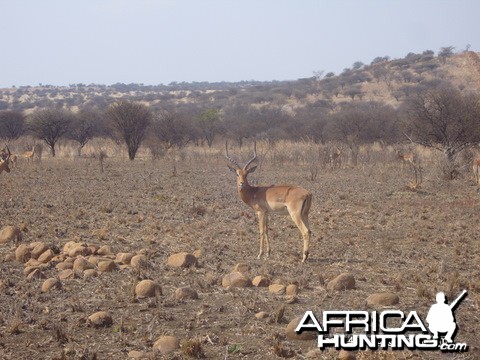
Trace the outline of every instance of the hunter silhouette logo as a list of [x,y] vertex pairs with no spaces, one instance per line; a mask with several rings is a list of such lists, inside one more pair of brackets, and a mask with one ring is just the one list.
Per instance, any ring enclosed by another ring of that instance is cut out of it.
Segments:
[[[431,306],[426,317],[428,329],[416,311],[405,312],[391,309],[380,312],[374,311],[370,312],[357,310],[353,311],[323,311],[321,324],[317,319],[312,311],[306,311],[295,330],[299,335],[304,331],[316,331],[318,335],[317,346],[321,349],[328,347],[347,350],[362,349],[382,349],[401,350],[405,349],[453,351],[468,351],[468,346],[464,343],[454,343],[453,339],[458,327],[453,314],[455,309],[467,294],[466,289],[449,305],[443,292],[436,293],[436,303]],[[341,327],[343,331],[333,329]],[[445,334],[441,339],[440,334]]]
[[445,303],[446,299],[445,294],[442,292],[437,293],[436,298],[436,303],[431,306],[426,319],[429,325],[429,330],[434,334],[433,339],[439,339],[439,333],[446,333],[445,341],[449,343],[453,342],[452,338],[456,331],[457,327],[453,313],[454,309],[468,292],[464,289],[463,292],[449,305]]

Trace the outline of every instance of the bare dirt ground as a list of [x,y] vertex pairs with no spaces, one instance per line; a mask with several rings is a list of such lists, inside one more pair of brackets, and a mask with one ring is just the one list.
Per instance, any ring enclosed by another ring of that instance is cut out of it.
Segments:
[[[317,345],[315,341],[293,341],[285,337],[286,324],[309,309],[319,314],[324,310],[383,310],[367,305],[366,298],[373,293],[388,291],[398,294],[400,303],[392,307],[406,312],[414,310],[424,319],[438,291],[444,291],[451,300],[465,288],[470,293],[454,313],[459,327],[455,340],[469,344],[469,352],[452,354],[414,351],[358,351],[358,359],[438,359],[480,359],[479,323],[480,255],[478,218],[480,198],[471,178],[449,181],[439,180],[426,169],[422,187],[414,192],[404,187],[411,179],[410,171],[395,162],[334,169],[321,169],[315,181],[308,181],[308,166],[285,161],[273,166],[263,162],[251,180],[262,184],[281,183],[294,184],[308,188],[314,196],[310,217],[313,233],[309,262],[300,264],[302,244],[300,233],[288,217],[273,216],[269,224],[273,256],[257,261],[258,243],[257,222],[252,211],[236,195],[234,174],[229,173],[219,152],[218,156],[197,157],[176,162],[176,175],[172,169],[172,160],[123,162],[119,159],[106,159],[104,173],[99,172],[98,159],[45,159],[41,163],[25,164],[0,177],[0,226],[26,224],[23,243],[42,241],[60,248],[72,239],[98,245],[110,244],[116,252],[147,251],[149,270],[139,273],[124,269],[87,279],[79,278],[61,281],[64,289],[41,293],[42,280],[28,281],[23,273],[23,264],[3,259],[15,249],[14,243],[0,245],[0,359],[126,359],[130,350],[144,351],[150,359],[163,357],[151,353],[153,344],[160,335],[175,335],[185,346],[164,358],[177,359],[190,358],[185,341],[197,340],[206,358],[276,359],[278,355],[302,358]],[[240,262],[250,265],[249,278],[262,274],[275,282],[299,284],[297,302],[287,303],[285,296],[270,293],[267,288],[223,288],[220,280]],[[135,300],[132,289],[138,281],[146,278],[156,280],[162,286],[162,295],[156,298]],[[166,264],[168,256],[177,252],[190,252],[201,250],[197,266],[186,269],[169,268]],[[337,292],[327,291],[326,285],[333,277],[346,272],[354,274],[356,289]],[[111,313],[114,325],[96,329],[88,326],[86,318],[100,309]],[[198,292],[199,300],[175,300],[174,290],[187,284]],[[317,358],[336,359],[339,351],[329,349],[320,353]],[[254,317],[261,310],[272,315],[264,320]],[[57,275],[53,264],[45,272],[48,277]]]

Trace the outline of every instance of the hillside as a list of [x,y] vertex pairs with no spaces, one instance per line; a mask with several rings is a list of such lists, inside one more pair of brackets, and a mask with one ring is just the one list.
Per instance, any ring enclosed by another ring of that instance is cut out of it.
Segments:
[[480,58],[478,53],[468,51],[446,57],[435,56],[432,51],[426,51],[421,54],[411,53],[401,59],[376,58],[370,65],[356,63],[350,68],[337,75],[329,73],[324,76],[288,81],[257,82],[249,81],[234,83],[223,82],[219,83],[172,83],[168,85],[118,84],[109,85],[89,84],[75,84],[65,87],[45,85],[0,89],[0,110],[21,110],[29,113],[36,109],[54,106],[76,110],[84,106],[102,108],[114,101],[121,99],[140,101],[149,105],[152,109],[200,107],[211,107],[222,109],[236,104],[249,105],[257,108],[266,106],[277,107],[292,114],[296,109],[308,106],[334,109],[336,104],[357,101],[377,101],[396,107],[404,99],[420,89],[437,86],[448,81],[463,91],[480,91]]

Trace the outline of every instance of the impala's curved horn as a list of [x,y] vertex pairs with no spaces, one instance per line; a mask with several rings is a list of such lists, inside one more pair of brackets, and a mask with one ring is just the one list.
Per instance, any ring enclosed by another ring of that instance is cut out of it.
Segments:
[[240,168],[240,165],[233,159],[229,156],[228,151],[228,145],[226,140],[225,142],[225,155],[227,159],[228,160],[236,166],[238,167],[236,168]]
[[9,149],[7,144],[5,144],[8,154],[7,158],[5,159],[8,160],[10,158],[11,154],[10,150]]
[[248,161],[244,167],[244,169],[248,169],[247,168],[251,163],[257,159],[256,146],[256,141],[254,141],[254,154],[252,158]]

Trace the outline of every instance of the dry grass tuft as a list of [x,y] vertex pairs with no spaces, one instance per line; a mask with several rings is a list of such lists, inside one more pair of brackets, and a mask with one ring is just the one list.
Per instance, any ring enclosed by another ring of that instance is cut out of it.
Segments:
[[199,359],[201,358],[205,358],[205,355],[202,348],[202,343],[201,339],[197,338],[196,339],[192,339],[184,340],[181,345],[182,352],[187,356]]

